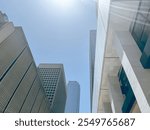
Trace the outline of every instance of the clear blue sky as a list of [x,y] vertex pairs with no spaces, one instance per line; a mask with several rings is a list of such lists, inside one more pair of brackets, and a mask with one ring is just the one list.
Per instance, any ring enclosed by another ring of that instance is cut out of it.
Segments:
[[0,10],[6,14],[11,22],[12,20],[15,26],[22,26],[34,58],[37,65],[40,63],[62,63],[64,64],[67,83],[69,80],[74,81],[78,81],[81,87],[80,112],[89,112],[90,108],[90,99],[89,94],[90,96],[89,75],[89,30],[96,28],[96,9],[94,0],[68,0],[71,3],[67,5],[64,3],[60,3],[67,0],[0,0]]

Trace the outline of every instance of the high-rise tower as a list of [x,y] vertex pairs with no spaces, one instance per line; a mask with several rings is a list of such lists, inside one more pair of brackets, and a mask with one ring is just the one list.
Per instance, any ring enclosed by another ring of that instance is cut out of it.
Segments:
[[14,27],[13,23],[9,22],[7,16],[1,12],[0,13],[0,112],[11,112],[15,113],[22,112],[50,112],[48,99],[47,99],[39,77],[35,63],[30,50],[26,39],[22,29],[21,27]]
[[44,89],[48,98],[50,104],[50,108],[51,112],[59,113],[63,113],[65,111],[66,97],[66,83],[64,69],[62,64],[40,64],[38,68],[39,70],[39,72]]
[[90,36],[89,51],[89,56],[90,70],[90,96],[91,104],[91,108],[92,110],[92,105],[93,91],[94,77],[94,72],[95,60],[95,56],[96,42],[96,30],[90,30]]
[[76,81],[69,81],[68,85],[67,86],[67,98],[65,112],[68,113],[79,113],[80,101],[80,86],[78,82]]

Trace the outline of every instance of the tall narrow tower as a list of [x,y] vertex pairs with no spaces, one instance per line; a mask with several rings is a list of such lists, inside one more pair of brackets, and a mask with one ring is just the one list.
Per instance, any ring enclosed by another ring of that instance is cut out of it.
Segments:
[[68,85],[67,86],[67,98],[65,112],[68,113],[79,113],[80,99],[80,86],[78,82],[76,81],[69,81]]
[[93,92],[94,78],[94,72],[95,60],[95,56],[96,42],[96,30],[90,30],[90,41],[89,45],[90,43],[89,48],[89,56],[90,70],[90,94],[91,108],[92,110],[92,104]]

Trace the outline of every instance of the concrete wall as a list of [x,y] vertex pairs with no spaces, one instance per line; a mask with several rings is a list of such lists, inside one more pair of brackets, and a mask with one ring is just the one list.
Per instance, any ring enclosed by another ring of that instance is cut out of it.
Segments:
[[110,4],[110,0],[99,0],[98,5],[98,11],[97,28],[97,33],[96,46],[95,63],[94,77],[94,81],[93,96],[92,108],[92,112],[97,112],[98,110],[98,106],[99,98],[100,88],[102,76],[103,65],[104,57],[106,39],[108,24],[109,14]]

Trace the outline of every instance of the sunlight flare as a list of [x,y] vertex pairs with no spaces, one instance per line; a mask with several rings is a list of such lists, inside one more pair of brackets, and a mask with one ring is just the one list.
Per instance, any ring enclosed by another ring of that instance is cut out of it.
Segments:
[[72,7],[73,5],[73,0],[53,0],[54,4],[55,4],[61,8],[63,9],[67,9]]

